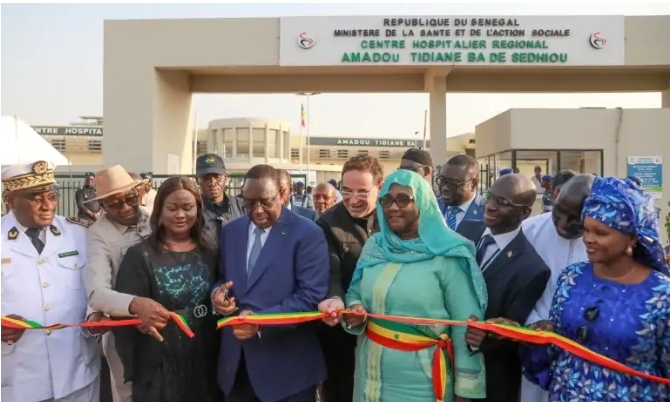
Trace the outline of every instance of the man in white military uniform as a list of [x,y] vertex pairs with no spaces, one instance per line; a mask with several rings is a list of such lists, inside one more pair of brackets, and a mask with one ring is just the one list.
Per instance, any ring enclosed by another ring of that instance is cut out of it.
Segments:
[[[2,262],[1,267],[2,299],[1,304],[3,314],[19,320],[30,320],[43,325],[80,323],[86,319],[87,301],[82,275],[87,260],[86,245],[87,222],[55,215],[58,198],[54,185],[53,167],[43,160],[27,165],[13,165],[1,170],[2,182],[12,211],[2,218],[1,237]],[[70,328],[51,331],[14,329],[2,327],[2,402],[99,402],[100,362],[96,340],[85,330]]]

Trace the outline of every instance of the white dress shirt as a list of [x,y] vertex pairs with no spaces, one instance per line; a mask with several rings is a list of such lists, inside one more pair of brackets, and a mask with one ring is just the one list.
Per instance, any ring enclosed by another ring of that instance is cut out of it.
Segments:
[[[456,228],[464,218],[471,205],[474,201],[477,195],[475,191],[472,197],[472,198],[458,206],[459,210],[456,215]],[[445,220],[447,219],[449,212],[449,206],[447,206],[447,208],[445,212]]]
[[485,271],[491,263],[498,255],[498,254],[508,246],[520,232],[521,226],[513,231],[497,235],[493,235],[490,228],[486,228],[477,245],[478,251],[484,236],[489,235],[494,239],[494,243],[488,245],[485,251],[480,264],[482,271]]
[[[250,222],[248,232],[247,250],[246,255],[246,260],[248,265],[249,258],[255,241],[255,237],[254,230],[256,229],[256,225],[252,222]],[[272,227],[264,229],[264,233],[260,237],[261,243],[261,247],[264,245],[268,237]]]
[[[551,270],[551,275],[544,292],[529,315],[526,324],[548,319],[558,277],[566,267],[575,263],[588,260],[585,246],[581,237],[576,239],[569,240],[562,237],[556,232],[551,213],[544,213],[525,220],[522,225],[525,236],[543,260]],[[548,398],[548,393],[522,376],[521,402],[546,402]]]

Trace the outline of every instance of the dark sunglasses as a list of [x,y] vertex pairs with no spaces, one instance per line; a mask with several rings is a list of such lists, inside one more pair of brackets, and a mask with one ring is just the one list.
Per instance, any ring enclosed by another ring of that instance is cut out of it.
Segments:
[[415,198],[406,194],[400,194],[394,198],[394,197],[389,194],[384,196],[379,198],[380,205],[384,208],[390,208],[394,203],[400,208],[405,208],[410,204],[414,202]]
[[[587,323],[591,323],[596,321],[599,316],[599,309],[597,306],[593,306],[587,308],[584,312],[583,316]],[[581,343],[585,342],[588,338],[590,334],[590,329],[587,325],[583,325],[577,328],[576,337],[576,341]]]
[[279,196],[279,192],[273,197],[269,198],[253,199],[243,197],[243,204],[247,210],[255,210],[259,204],[263,209],[268,209],[273,207],[275,201]]
[[53,204],[58,202],[59,198],[59,193],[55,191],[44,193],[40,195],[33,194],[24,192],[17,192],[18,197],[26,200],[30,203],[34,205],[38,205]]
[[105,208],[110,209],[117,210],[119,210],[123,209],[125,205],[127,205],[133,207],[137,205],[139,200],[139,196],[137,195],[133,195],[128,197],[123,200],[109,204],[105,204]]
[[485,191],[483,194],[483,198],[486,203],[491,201],[495,202],[498,206],[505,207],[509,207],[527,209],[532,207],[527,205],[521,204],[517,204],[510,201],[501,197],[494,196],[490,191]]

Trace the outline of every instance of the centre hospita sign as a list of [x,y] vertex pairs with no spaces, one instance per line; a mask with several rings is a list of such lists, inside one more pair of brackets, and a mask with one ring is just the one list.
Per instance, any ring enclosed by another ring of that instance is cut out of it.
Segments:
[[454,65],[609,66],[624,65],[624,16],[443,16],[403,16],[383,17],[289,17],[280,19],[280,66],[388,65]]

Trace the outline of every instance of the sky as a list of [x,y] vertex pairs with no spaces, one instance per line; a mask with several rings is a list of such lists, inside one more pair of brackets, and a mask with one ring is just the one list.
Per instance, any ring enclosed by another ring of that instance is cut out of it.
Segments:
[[[1,4],[1,115],[17,115],[31,125],[52,125],[73,123],[81,115],[102,116],[102,90],[103,20],[110,19],[211,18],[353,15],[576,15],[639,15],[670,14],[670,4],[575,4],[470,4],[240,4]],[[310,136],[398,138],[410,138],[423,131],[424,111],[428,106],[428,94],[321,94],[310,99]],[[510,108],[566,108],[591,107],[657,108],[661,106],[661,93],[638,94],[461,94],[447,95],[447,128],[449,137],[473,131],[476,125]],[[284,121],[290,124],[293,131],[299,130],[301,98],[293,94],[271,95],[194,95],[194,107],[199,127],[205,127],[210,120],[232,117],[258,117]]]

